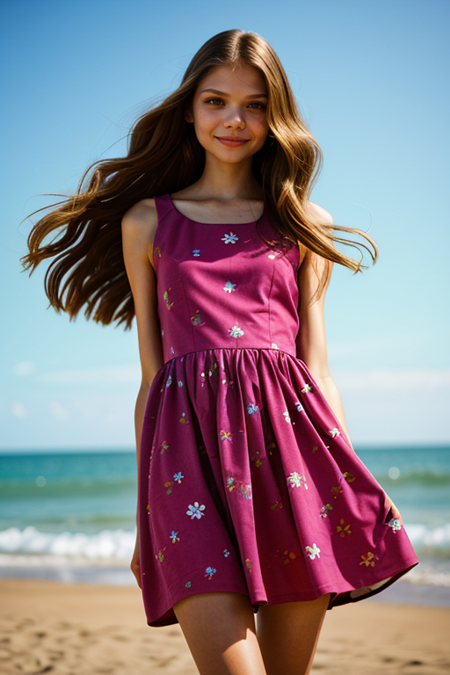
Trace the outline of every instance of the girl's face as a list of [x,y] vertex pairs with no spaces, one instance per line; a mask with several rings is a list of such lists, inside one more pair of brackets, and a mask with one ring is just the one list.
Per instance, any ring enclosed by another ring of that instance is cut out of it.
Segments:
[[263,77],[259,70],[253,66],[243,65],[234,70],[229,66],[218,66],[198,85],[193,99],[192,110],[186,110],[186,121],[194,123],[197,139],[206,151],[222,162],[229,163],[239,163],[252,157],[264,144],[268,131],[268,125],[266,119],[266,109],[268,101],[267,90]]

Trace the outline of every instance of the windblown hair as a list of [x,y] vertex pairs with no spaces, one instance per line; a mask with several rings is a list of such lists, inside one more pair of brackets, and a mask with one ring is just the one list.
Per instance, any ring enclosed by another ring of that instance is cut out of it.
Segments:
[[[268,92],[267,118],[269,131],[265,144],[254,156],[252,165],[254,176],[263,188],[266,210],[282,235],[329,261],[338,263],[358,273],[363,268],[361,247],[370,252],[373,264],[378,256],[377,246],[373,239],[361,230],[318,222],[309,208],[309,198],[322,166],[322,152],[300,115],[292,90],[280,60],[270,45],[258,34],[234,29],[219,33],[206,42],[193,57],[178,88],[161,103],[138,118],[130,130],[127,157],[95,161],[81,178],[76,194],[57,204],[33,212],[28,217],[48,208],[54,209],[33,226],[28,238],[29,251],[21,260],[23,267],[31,273],[43,259],[53,258],[45,276],[45,290],[51,305],[58,311],[65,311],[73,319],[85,305],[85,316],[103,324],[116,323],[130,329],[135,312],[133,299],[124,264],[121,234],[121,220],[126,211],[138,201],[178,191],[196,182],[202,175],[205,164],[205,151],[196,138],[194,126],[185,120],[185,110],[190,107],[198,84],[218,65],[237,67],[244,64],[256,67],[265,79]],[[368,241],[374,253],[366,246],[335,236],[335,230],[358,234]],[[361,254],[359,261],[340,253],[335,246],[336,242],[355,247]],[[331,267],[329,263],[316,292],[325,286]],[[87,190],[82,186],[91,171]]]

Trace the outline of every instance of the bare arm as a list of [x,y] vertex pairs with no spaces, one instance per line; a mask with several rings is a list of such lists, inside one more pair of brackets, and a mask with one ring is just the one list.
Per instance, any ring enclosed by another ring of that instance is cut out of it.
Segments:
[[[324,305],[326,293],[330,283],[333,263],[310,251],[307,251],[301,263],[298,275],[298,282],[300,298],[298,312],[299,310],[300,327],[297,339],[297,355],[307,366],[344,431],[351,446],[353,448],[347,428],[342,400],[338,389],[331,375],[328,364],[324,312]],[[330,214],[320,207],[310,202],[314,214],[324,222],[332,224],[333,220]],[[310,301],[317,289],[321,276],[326,270],[329,265],[329,277],[320,295],[310,306]]]
[[157,307],[156,278],[155,272],[151,263],[152,257],[152,246],[157,224],[157,214],[154,200],[147,199],[139,202],[126,212],[122,220],[122,240],[125,265],[132,292],[135,307],[142,378],[135,406],[135,427],[137,462],[139,469],[140,443],[145,409],[151,384],[156,374],[162,366],[164,361]]

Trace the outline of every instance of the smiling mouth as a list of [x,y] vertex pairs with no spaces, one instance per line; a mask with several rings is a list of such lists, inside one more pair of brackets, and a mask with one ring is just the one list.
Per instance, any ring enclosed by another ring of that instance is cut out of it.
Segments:
[[238,137],[233,137],[229,136],[231,137],[216,137],[217,139],[218,140],[224,144],[231,146],[238,146],[242,145],[250,140]]

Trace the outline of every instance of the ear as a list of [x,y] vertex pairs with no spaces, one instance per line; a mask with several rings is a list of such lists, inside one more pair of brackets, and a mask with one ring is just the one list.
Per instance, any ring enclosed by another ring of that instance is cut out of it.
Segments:
[[191,112],[190,109],[186,109],[185,112],[185,120],[190,123],[193,123],[193,117]]

